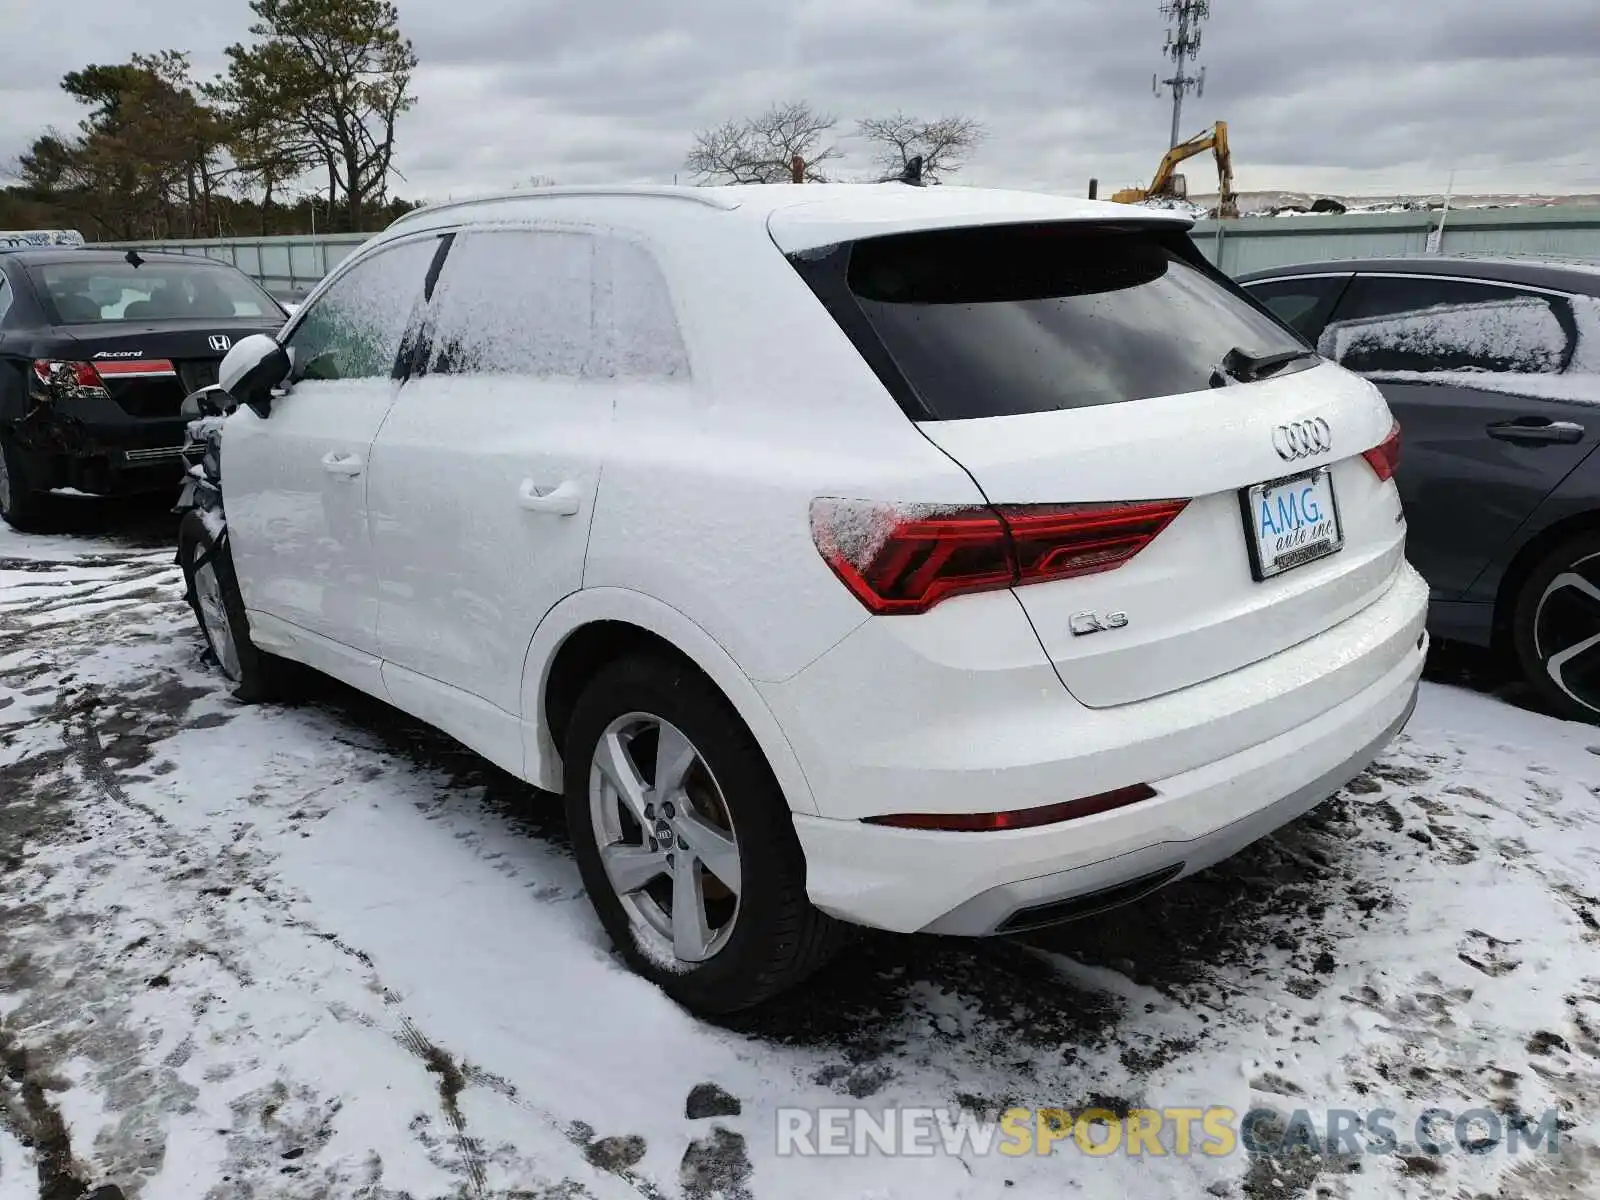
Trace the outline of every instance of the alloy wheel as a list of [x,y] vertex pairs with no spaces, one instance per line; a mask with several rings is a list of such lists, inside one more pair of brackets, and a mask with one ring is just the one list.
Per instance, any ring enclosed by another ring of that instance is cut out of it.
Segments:
[[1574,562],[1550,581],[1540,598],[1533,619],[1533,645],[1536,656],[1552,683],[1573,701],[1592,713],[1600,713],[1600,555],[1591,555]]
[[651,714],[631,713],[612,720],[598,740],[592,757],[588,789],[590,814],[600,858],[608,880],[628,916],[640,952],[663,967],[704,962],[723,949],[735,928],[742,889],[741,860],[737,838],[722,790],[700,752],[675,725]]
[[[223,597],[221,584],[216,572],[214,560],[196,564],[194,571],[194,584],[200,615],[221,669],[230,680],[236,683],[242,680],[242,672],[239,657]],[[197,546],[195,552],[196,561],[205,555],[207,548]]]

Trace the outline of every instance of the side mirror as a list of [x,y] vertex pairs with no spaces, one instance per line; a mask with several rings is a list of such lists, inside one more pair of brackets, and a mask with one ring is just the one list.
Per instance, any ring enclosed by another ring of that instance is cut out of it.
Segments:
[[226,415],[236,407],[236,402],[220,384],[212,384],[190,393],[184,400],[180,409],[180,415],[189,420],[207,416]]
[[270,414],[272,390],[280,385],[289,375],[290,361],[287,351],[272,337],[264,334],[254,334],[235,343],[222,360],[218,373],[218,386],[229,394],[236,403],[245,405],[263,419]]

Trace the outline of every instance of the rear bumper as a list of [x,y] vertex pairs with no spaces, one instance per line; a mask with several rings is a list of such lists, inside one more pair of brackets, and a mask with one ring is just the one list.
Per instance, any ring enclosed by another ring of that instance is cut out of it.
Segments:
[[[926,832],[864,824],[859,820],[795,815],[795,825],[807,858],[808,890],[817,907],[842,919],[896,931],[985,935],[1087,914],[1101,902],[1068,903],[1118,888],[1100,900],[1118,903],[1218,861],[1313,807],[1369,763],[1409,717],[1426,653],[1426,587],[1405,567],[1387,594],[1361,614],[1294,649],[1228,677],[1134,706],[1111,773],[1092,731],[1112,713],[1079,711],[1086,721],[1067,721],[1015,767],[990,767],[996,748],[971,740],[950,749],[974,768],[954,771],[963,808],[935,807],[948,796],[933,772],[917,769],[895,780],[881,768],[871,771],[878,811],[997,811],[1059,801],[1141,781],[1154,785],[1157,797],[1122,809],[1039,829],[983,833]],[[1162,769],[1181,730],[1148,721],[1154,704],[1164,721],[1213,731],[1208,753],[1193,754],[1175,769]],[[1240,684],[1265,690],[1250,697],[1290,716],[1262,730],[1265,719],[1248,703],[1229,711]],[[1256,739],[1234,740],[1253,727]],[[825,813],[830,797],[817,792]]]
[[[1285,796],[1209,832],[1186,841],[1164,841],[1114,859],[998,886],[978,895],[926,926],[928,932],[961,935],[1019,932],[1086,916],[1134,900],[1169,883],[1222,861],[1310,811],[1365,769],[1406,725],[1416,704],[1416,675],[1383,697],[1388,702],[1372,710],[1378,719],[1391,708],[1396,694],[1405,696],[1403,709],[1375,737],[1309,782],[1297,786]],[[1281,786],[1295,786],[1267,768],[1274,763],[1301,762],[1313,747],[1266,745],[1259,769],[1244,775],[1223,783],[1236,803],[1240,794],[1273,795]],[[1329,733],[1329,749],[1344,744],[1372,722],[1362,719]],[[1191,792],[1188,801],[1204,806],[1207,797]],[[1217,767],[1232,767],[1232,759]]]
[[184,470],[182,454],[186,422],[181,416],[134,417],[108,399],[77,399],[36,406],[14,429],[18,440],[32,454],[42,478],[33,482],[41,488],[71,486],[90,492],[109,494],[149,490],[178,485]]

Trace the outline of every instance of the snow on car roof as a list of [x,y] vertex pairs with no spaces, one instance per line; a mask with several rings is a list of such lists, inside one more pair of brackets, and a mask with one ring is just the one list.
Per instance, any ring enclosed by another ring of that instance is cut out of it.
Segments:
[[861,238],[953,226],[1016,224],[1037,221],[1140,221],[1189,227],[1193,220],[1185,214],[1042,193],[947,186],[919,188],[899,184],[873,185],[798,185],[788,189],[790,202],[773,207],[769,220],[770,233],[781,249],[790,252]]
[[416,210],[397,219],[388,229],[439,218],[474,205],[523,206],[550,200],[589,197],[686,201],[766,223],[780,249],[791,252],[865,237],[965,225],[1010,224],[1037,221],[1133,221],[1189,227],[1193,220],[1186,214],[1043,193],[945,185],[924,188],[888,182],[883,184],[772,184],[768,185],[565,187],[520,190]]

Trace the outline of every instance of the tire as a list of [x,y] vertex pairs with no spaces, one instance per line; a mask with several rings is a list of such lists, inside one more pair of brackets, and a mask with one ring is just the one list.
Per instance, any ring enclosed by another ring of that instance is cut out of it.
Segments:
[[[759,747],[727,700],[695,669],[666,655],[623,658],[600,669],[576,703],[565,741],[565,799],[572,845],[592,904],[612,942],[631,967],[688,1009],[703,1014],[726,1014],[749,1008],[801,981],[827,961],[847,935],[847,928],[813,908],[806,894],[804,858],[788,807]],[[640,879],[660,868],[649,885],[624,893],[602,860],[601,845],[636,848]],[[702,938],[676,939],[674,917],[688,877],[697,877]],[[657,777],[655,755],[666,741],[680,764],[695,756],[681,786],[661,797],[650,786]],[[632,766],[649,815],[624,805],[612,779]],[[729,874],[726,850],[733,846],[739,885],[733,889],[697,855],[708,847],[722,875]],[[698,942],[701,955],[682,956],[678,946]],[[609,772],[599,764],[607,760],[603,738],[613,757]],[[619,767],[613,756],[628,755]]]
[[31,532],[39,529],[48,512],[50,496],[47,490],[39,489],[36,483],[38,473],[29,457],[7,432],[0,431],[0,517],[20,532]]
[[1520,589],[1512,619],[1512,644],[1520,669],[1526,681],[1551,709],[1568,719],[1600,725],[1600,532],[1581,533],[1557,545],[1535,568]]
[[180,521],[178,535],[178,559],[184,574],[187,600],[197,619],[209,656],[233,685],[235,697],[247,704],[285,698],[291,690],[292,664],[256,648],[250,638],[248,621],[227,545],[219,545],[197,511],[189,511]]

